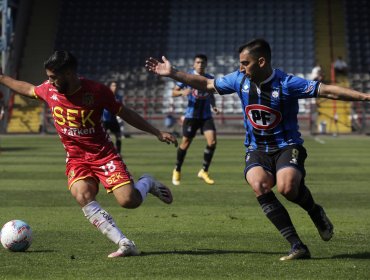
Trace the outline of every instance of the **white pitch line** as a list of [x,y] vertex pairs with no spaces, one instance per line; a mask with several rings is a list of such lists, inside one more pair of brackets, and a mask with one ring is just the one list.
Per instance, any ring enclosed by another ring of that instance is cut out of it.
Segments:
[[314,137],[314,140],[321,144],[325,144],[326,142],[318,137]]

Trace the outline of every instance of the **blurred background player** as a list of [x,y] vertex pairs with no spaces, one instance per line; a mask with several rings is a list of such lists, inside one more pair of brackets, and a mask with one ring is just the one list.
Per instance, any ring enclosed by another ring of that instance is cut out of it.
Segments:
[[[108,131],[109,131],[114,134],[115,138],[115,146],[120,155],[121,153],[121,136],[122,138],[121,128],[116,115],[112,114],[108,110],[104,109],[102,118],[103,122],[103,125],[107,132]],[[122,104],[123,102],[122,98],[123,99],[122,95],[119,94],[118,87],[118,83],[115,81],[111,81],[108,85],[110,89],[113,93],[115,98],[118,102]]]
[[338,56],[334,62],[334,69],[336,74],[339,75],[345,75],[347,74],[348,66],[345,60],[340,56]]
[[[216,129],[212,115],[211,108],[217,113],[219,111],[215,105],[215,98],[212,94],[192,88],[184,83],[177,82],[172,92],[172,96],[175,97],[186,96],[188,100],[188,104],[183,122],[183,134],[182,141],[177,151],[177,159],[175,168],[172,175],[172,183],[175,185],[180,185],[181,175],[181,168],[185,158],[187,151],[191,144],[199,128],[206,139],[207,145],[204,151],[203,158],[203,167],[198,173],[198,177],[204,180],[208,184],[214,184],[214,180],[209,177],[208,170],[212,160],[216,147]],[[196,54],[194,60],[193,69],[189,71],[189,73],[203,76],[212,80],[212,75],[206,73],[207,61],[207,56],[203,54]]]
[[317,63],[312,69],[311,75],[310,79],[315,81],[324,82],[324,73],[322,68],[320,64]]
[[66,162],[66,174],[68,178],[68,187],[72,195],[80,206],[86,218],[111,241],[118,245],[118,250],[108,255],[110,258],[135,255],[139,254],[134,243],[126,237],[118,227],[110,214],[102,208],[96,199],[99,189],[99,182],[103,184],[108,194],[112,193],[121,207],[128,208],[137,208],[142,204],[148,193],[155,195],[162,201],[168,204],[172,203],[172,195],[169,189],[149,175],[144,175],[135,183],[124,162],[114,147],[101,123],[101,118],[104,108],[119,116],[133,126],[141,130],[154,135],[162,142],[177,144],[176,138],[172,135],[158,130],[131,109],[116,101],[109,88],[96,82],[82,78],[77,75],[77,59],[68,51],[55,51],[44,64],[48,80],[37,86],[0,74],[0,83],[14,91],[27,97],[40,99],[46,102],[51,110],[55,126],[67,155]]
[[156,74],[169,77],[203,91],[211,93],[228,94],[237,93],[242,104],[246,131],[245,142],[246,151],[244,175],[246,180],[252,188],[265,215],[291,245],[291,249],[287,255],[280,257],[282,261],[307,258],[311,257],[308,247],[304,244],[298,235],[288,212],[275,195],[272,189],[276,184],[278,192],[288,200],[302,207],[308,214],[315,225],[322,240],[329,241],[334,233],[334,228],[323,208],[315,202],[310,191],[304,182],[306,173],[304,165],[307,155],[298,127],[298,99],[319,97],[349,101],[370,101],[370,95],[346,88],[305,79],[287,74],[279,69],[273,69],[271,65],[271,49],[269,43],[263,39],[255,39],[239,47],[239,69],[227,75],[214,80],[198,75],[194,75],[176,70],[163,55],[163,63],[153,58],[146,61],[146,68]]

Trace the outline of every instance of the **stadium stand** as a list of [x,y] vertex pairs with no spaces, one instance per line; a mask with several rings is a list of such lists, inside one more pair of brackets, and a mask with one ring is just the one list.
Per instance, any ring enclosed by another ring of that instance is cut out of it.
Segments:
[[[125,101],[143,115],[153,118],[161,117],[167,113],[183,114],[187,100],[180,98],[173,99],[171,93],[173,82],[148,75],[143,68],[143,63],[149,55],[160,55],[164,54],[170,58],[176,66],[185,70],[191,66],[195,53],[205,53],[209,58],[209,72],[218,75],[233,71],[238,68],[237,46],[254,37],[264,37],[270,41],[274,51],[273,63],[288,72],[308,76],[314,63],[313,9],[311,1],[300,1],[288,0],[281,3],[269,0],[257,1],[194,1],[172,1],[140,2],[111,0],[109,7],[101,1],[68,0],[62,2],[55,48],[72,50],[83,63],[80,69],[82,75],[104,82],[113,79],[119,79],[125,94]],[[242,109],[236,96],[217,97],[217,105],[223,107],[224,116],[220,117],[222,123],[230,116],[235,119],[238,126],[242,123],[239,115]],[[305,112],[307,106],[303,102],[302,107]],[[240,17],[244,20],[234,20]]]
[[[192,64],[195,53],[206,53],[209,59],[208,71],[217,77],[235,70],[238,66],[237,47],[251,38],[264,37],[270,42],[273,49],[273,65],[287,72],[308,78],[312,68],[320,54],[328,77],[330,77],[330,60],[341,51],[338,47],[342,46],[350,65],[350,82],[355,89],[367,91],[370,87],[369,58],[369,5],[366,0],[360,0],[356,2],[344,1],[294,0],[278,1],[270,0],[248,1],[229,0],[177,1],[166,0],[150,1],[134,1],[65,0],[59,1],[58,16],[54,18],[55,24],[49,17],[50,25],[57,25],[53,49],[69,49],[80,59],[80,75],[105,83],[111,80],[118,80],[123,91],[125,102],[147,118],[156,121],[162,121],[168,112],[180,116],[186,106],[186,100],[182,98],[173,99],[171,93],[174,83],[168,79],[161,79],[153,75],[148,75],[143,66],[145,59],[150,55],[158,57],[164,54],[180,69],[187,70]],[[217,105],[223,107],[223,113],[216,117],[218,125],[242,131],[241,108],[236,96],[216,96]],[[317,106],[303,99],[300,103],[301,126],[304,131],[311,128],[313,120],[311,110]],[[338,21],[337,8],[345,13],[345,18]],[[330,12],[334,20],[328,24],[328,16]],[[341,37],[345,38],[347,46],[341,41]],[[29,51],[24,54],[30,57]],[[36,4],[43,1],[35,0]],[[329,1],[334,3],[331,8]],[[317,127],[312,132],[317,131]]]

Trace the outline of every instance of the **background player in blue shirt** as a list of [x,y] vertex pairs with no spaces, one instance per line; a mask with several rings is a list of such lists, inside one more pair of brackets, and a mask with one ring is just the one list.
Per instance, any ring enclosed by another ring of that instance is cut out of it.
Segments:
[[[118,121],[116,116],[112,114],[107,110],[104,109],[102,119],[102,121],[104,128],[114,134],[115,138],[115,146],[119,154],[121,154],[121,139],[122,135],[120,125]],[[108,85],[111,90],[115,96],[115,99],[121,103],[123,102],[122,97],[118,92],[118,83],[114,81],[111,81]]]
[[370,95],[346,88],[303,79],[287,74],[280,70],[271,68],[271,50],[268,42],[263,39],[255,39],[239,47],[239,70],[215,80],[178,71],[172,67],[169,61],[163,56],[163,63],[151,58],[145,63],[148,70],[159,75],[169,77],[210,93],[229,94],[237,92],[244,112],[244,119],[246,131],[245,144],[246,148],[245,167],[245,177],[255,193],[258,201],[267,217],[275,226],[283,237],[291,244],[291,250],[287,255],[280,258],[281,261],[296,259],[310,258],[310,253],[299,237],[287,211],[272,192],[272,188],[276,185],[278,192],[290,201],[297,204],[307,211],[324,241],[329,241],[333,235],[333,226],[321,206],[315,203],[311,194],[304,181],[305,175],[304,162],[307,156],[298,128],[297,116],[298,112],[298,99],[321,97],[333,99],[352,101],[370,101]]
[[[198,173],[198,177],[204,180],[208,184],[214,184],[214,180],[209,177],[208,170],[212,160],[216,146],[216,130],[211,110],[212,108],[217,114],[218,110],[215,104],[215,99],[213,94],[192,88],[185,83],[177,82],[173,90],[172,95],[175,97],[182,96],[186,96],[188,100],[188,103],[183,124],[183,134],[182,141],[177,151],[177,159],[175,168],[172,175],[172,183],[175,185],[180,185],[181,175],[181,168],[185,158],[187,151],[190,146],[192,141],[196,134],[198,129],[203,133],[207,142],[207,145],[204,151],[204,156],[203,167]],[[213,76],[206,73],[207,60],[207,56],[203,54],[197,54],[194,58],[193,70],[189,71],[190,74],[199,75],[203,76],[209,79],[213,79]]]

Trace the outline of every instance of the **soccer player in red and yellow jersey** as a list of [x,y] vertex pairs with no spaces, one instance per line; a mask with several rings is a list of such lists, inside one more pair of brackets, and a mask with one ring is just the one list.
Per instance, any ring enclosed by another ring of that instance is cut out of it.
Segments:
[[139,254],[133,242],[127,238],[117,226],[111,215],[104,210],[96,200],[100,181],[108,193],[113,193],[118,203],[125,208],[138,208],[150,192],[168,205],[172,202],[172,195],[169,189],[149,175],[143,175],[135,184],[124,162],[101,124],[101,117],[104,109],[108,110],[136,128],[154,135],[162,142],[177,144],[176,138],[171,134],[160,131],[142,118],[137,113],[115,100],[113,93],[105,86],[96,82],[79,77],[77,73],[77,59],[68,51],[55,51],[44,64],[48,80],[38,86],[22,81],[16,80],[8,76],[0,75],[0,83],[18,93],[28,97],[40,99],[47,103],[52,113],[56,129],[67,154],[66,163],[66,174],[68,178],[68,186],[72,195],[81,207],[85,217],[107,237],[119,246],[118,250],[112,253],[107,257],[115,257],[135,255]]

